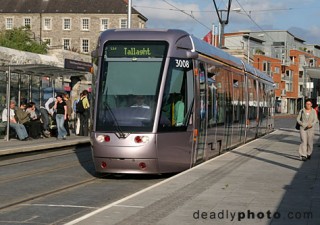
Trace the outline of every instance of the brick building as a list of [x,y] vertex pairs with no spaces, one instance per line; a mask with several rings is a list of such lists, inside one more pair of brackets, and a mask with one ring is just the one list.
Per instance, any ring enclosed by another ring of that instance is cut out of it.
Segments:
[[[127,28],[127,0],[1,0],[0,11],[0,29],[12,29],[15,27],[29,26],[36,40],[48,43],[49,47],[56,48],[60,48],[86,54],[90,53],[96,46],[99,33],[107,29],[122,28]],[[133,8],[132,11],[132,28],[144,28],[147,20],[143,15]]]
[[305,41],[295,36],[287,31],[276,30],[272,31],[252,32],[249,31],[225,34],[225,46],[230,54],[233,54],[243,59],[251,64],[256,68],[270,75],[273,79],[275,83],[275,98],[276,112],[294,114],[303,107],[304,98],[309,98],[318,99],[318,104],[320,104],[320,47],[316,45],[305,44]]

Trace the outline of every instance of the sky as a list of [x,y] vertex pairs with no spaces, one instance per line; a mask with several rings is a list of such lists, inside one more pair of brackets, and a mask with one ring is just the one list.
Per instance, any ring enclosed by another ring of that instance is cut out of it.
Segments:
[[[295,36],[303,40],[308,44],[316,44],[320,45],[320,0],[232,0],[229,22],[225,27],[225,33],[241,31],[285,30],[290,32]],[[148,18],[147,24],[147,28],[163,28],[182,29],[202,39],[212,28],[213,24],[218,25],[219,22],[213,1],[215,1],[219,10],[226,10],[229,0],[132,0],[133,7]]]

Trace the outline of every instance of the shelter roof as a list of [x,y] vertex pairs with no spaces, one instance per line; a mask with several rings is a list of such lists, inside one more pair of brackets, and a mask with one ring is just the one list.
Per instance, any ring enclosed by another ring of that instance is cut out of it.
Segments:
[[16,73],[32,75],[43,76],[70,76],[68,77],[77,76],[82,76],[86,74],[87,74],[87,72],[74,70],[75,69],[68,69],[50,65],[40,64],[23,64],[21,65],[12,65],[0,66],[0,71],[4,72],[9,70],[9,66],[10,68],[10,72],[12,73]]

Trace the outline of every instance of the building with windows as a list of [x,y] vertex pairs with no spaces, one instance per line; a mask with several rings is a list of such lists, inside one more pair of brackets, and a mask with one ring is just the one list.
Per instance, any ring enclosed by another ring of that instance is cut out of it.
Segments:
[[[60,48],[86,54],[90,53],[96,46],[97,40],[100,33],[106,29],[127,28],[127,1],[125,0],[59,0],[2,0],[0,7],[0,29],[11,29],[18,27],[26,26],[30,28],[36,40],[43,42],[47,42],[48,46],[54,48]],[[146,24],[147,18],[133,8],[132,11],[132,28],[144,28]]]
[[226,51],[245,60],[256,68],[270,75],[273,79],[275,83],[276,112],[294,114],[303,107],[304,98],[313,98],[315,103],[320,104],[320,46],[307,44],[301,39],[287,31],[275,30],[271,31],[252,32],[248,31],[225,34],[225,43]]

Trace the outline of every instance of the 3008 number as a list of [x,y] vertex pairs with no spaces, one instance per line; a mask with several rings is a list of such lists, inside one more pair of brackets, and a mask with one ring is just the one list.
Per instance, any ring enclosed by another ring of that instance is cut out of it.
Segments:
[[190,66],[189,62],[190,61],[186,60],[175,59],[176,65],[176,67],[185,68],[189,68]]

